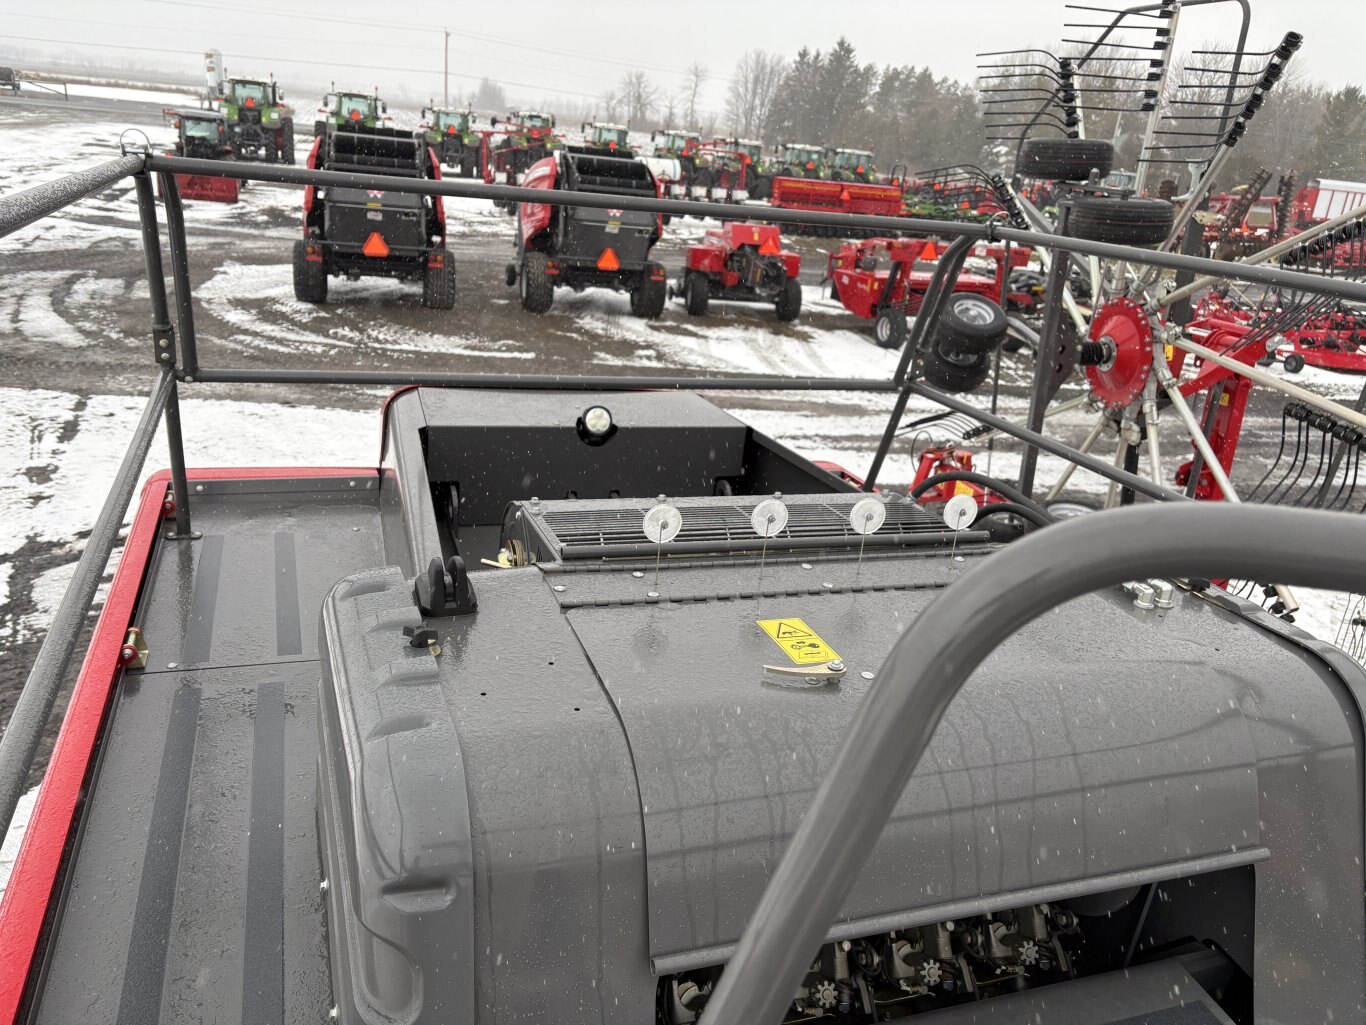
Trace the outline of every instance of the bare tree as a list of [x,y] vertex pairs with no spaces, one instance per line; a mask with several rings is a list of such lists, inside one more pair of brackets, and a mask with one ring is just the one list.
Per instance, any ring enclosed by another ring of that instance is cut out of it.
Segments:
[[650,118],[658,100],[658,90],[642,70],[631,70],[624,75],[619,87],[628,122],[635,127],[643,126]]
[[599,104],[604,120],[614,122],[621,120],[624,101],[623,95],[618,89],[610,89],[603,93]]
[[[676,124],[679,116],[680,102],[679,98],[671,94],[665,98],[661,114],[662,126],[667,128]],[[691,120],[687,123],[691,124]]]
[[492,111],[507,112],[507,102],[505,93],[502,87],[488,78],[482,78],[473,97],[472,104],[474,108],[483,111]]
[[686,128],[696,128],[698,121],[697,102],[701,90],[710,77],[707,67],[699,62],[695,62],[686,69],[683,89],[686,96],[685,116]]
[[772,104],[785,73],[786,63],[780,56],[756,49],[743,55],[730,79],[726,107],[726,118],[732,131],[743,137],[755,137],[761,133],[767,121]]

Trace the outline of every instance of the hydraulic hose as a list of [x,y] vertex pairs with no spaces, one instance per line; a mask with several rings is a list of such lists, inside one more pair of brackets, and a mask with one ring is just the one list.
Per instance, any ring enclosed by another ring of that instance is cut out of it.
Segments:
[[1063,602],[1134,577],[1191,577],[1283,580],[1294,585],[1351,592],[1366,589],[1366,521],[1356,515],[1219,503],[1141,505],[1069,520],[1005,547],[943,591],[898,639],[853,719],[815,797],[762,896],[703,1016],[704,1025],[772,1025],[780,1021],[809,965],[901,797],[950,702],[976,667],[1014,632]]
[[1037,527],[1046,527],[1057,520],[1040,514],[1037,508],[1013,502],[1000,502],[998,503],[989,503],[981,507],[974,522],[974,526],[990,516],[1007,514],[1019,516]]
[[1054,522],[1056,518],[1042,506],[1013,486],[992,477],[972,471],[946,471],[927,478],[910,491],[909,497],[915,500],[931,488],[943,483],[962,482],[972,483],[994,491],[1015,504],[1029,509],[1043,521],[1041,526]]

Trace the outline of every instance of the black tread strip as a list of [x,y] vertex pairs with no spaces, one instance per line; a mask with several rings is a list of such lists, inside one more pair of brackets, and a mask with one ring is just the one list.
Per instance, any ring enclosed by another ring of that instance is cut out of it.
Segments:
[[181,855],[185,814],[195,746],[201,691],[193,684],[181,683],[173,697],[136,904],[117,1018],[118,1025],[149,1025],[160,1020],[169,935]]
[[250,822],[247,857],[245,941],[242,1004],[242,1021],[262,1025],[281,1025],[284,1011],[283,891],[284,879],[284,705],[281,681],[272,677],[259,683],[254,718]]
[[302,654],[302,640],[299,607],[298,576],[294,534],[290,532],[276,532],[274,536],[275,592],[277,655],[282,656]]

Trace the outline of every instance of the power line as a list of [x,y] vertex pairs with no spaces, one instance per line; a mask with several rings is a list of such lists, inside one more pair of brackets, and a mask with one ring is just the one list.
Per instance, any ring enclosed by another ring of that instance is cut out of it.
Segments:
[[[136,25],[123,22],[108,22],[49,15],[15,14],[10,16],[86,26],[110,27],[157,32],[165,32],[165,26]],[[542,69],[549,72],[563,74],[574,74],[581,78],[589,78],[605,83],[612,81],[604,77],[556,68],[548,68],[541,64],[504,58],[495,58],[498,62]],[[222,35],[258,40],[265,38],[259,33],[214,30],[215,36]],[[411,45],[398,43],[367,43],[365,45],[394,49],[412,49]],[[342,45],[353,44],[355,40],[320,39],[310,36],[312,42]],[[474,51],[457,49],[452,52],[468,56],[482,56]]]
[[[642,63],[623,60],[600,54],[538,45],[521,40],[459,30],[448,30],[451,35],[476,41],[512,47],[519,50],[539,52],[573,57],[601,64],[612,64],[632,69],[640,69]],[[204,0],[143,0],[148,3],[234,12],[252,12],[316,22],[320,16],[313,14],[296,14],[274,8],[208,2]],[[430,33],[437,30],[433,23],[421,24],[389,21],[380,25],[372,20],[347,18],[328,14],[324,17],[328,23],[360,25],[372,30],[381,28],[417,30]],[[680,74],[686,74],[686,68],[664,65],[650,61],[649,65],[657,70]]]
[[[48,38],[6,34],[4,39],[28,42],[36,42],[83,47],[92,47],[183,55],[187,54],[202,55],[203,49],[172,48],[92,42],[81,42],[68,39],[59,40]],[[337,62],[288,57],[276,57],[229,52],[224,55],[241,60],[257,61],[268,63],[297,64],[337,69]],[[499,84],[536,91],[542,94],[550,93],[579,97],[596,101],[600,97],[596,94],[563,88],[511,81],[499,77]],[[418,68],[374,65],[367,65],[357,69],[364,71],[384,71],[408,74],[419,73],[440,77],[442,72]],[[474,75],[450,72],[451,77],[480,81],[490,76]]]

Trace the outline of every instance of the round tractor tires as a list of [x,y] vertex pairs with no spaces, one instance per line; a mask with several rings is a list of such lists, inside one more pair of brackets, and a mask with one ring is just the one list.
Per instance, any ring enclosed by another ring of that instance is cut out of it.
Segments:
[[456,270],[449,254],[445,254],[442,265],[438,267],[429,265],[424,268],[423,279],[422,305],[428,309],[448,310],[454,307],[456,292]]
[[642,273],[642,280],[630,293],[630,310],[633,315],[646,319],[656,319],[662,315],[667,301],[667,285],[661,265],[651,263],[646,265]]
[[992,352],[1004,341],[1007,329],[1007,316],[998,304],[974,293],[957,293],[950,298],[940,317],[936,338],[943,351],[973,355]]
[[880,347],[887,349],[899,349],[904,343],[908,334],[907,317],[903,310],[888,306],[879,311],[875,320],[873,332],[875,340]]
[[788,277],[775,302],[775,312],[778,320],[787,323],[795,321],[800,315],[802,304],[802,291],[800,283],[797,278]]
[[280,162],[291,165],[295,164],[295,147],[294,128],[292,119],[286,118],[281,121],[280,136]]
[[942,347],[936,345],[936,350],[924,361],[922,369],[923,381],[945,392],[956,393],[971,392],[984,383],[990,373],[992,361],[990,352],[971,354],[946,354]]
[[1175,217],[1175,208],[1164,200],[1140,198],[1122,198],[1106,196],[1078,196],[1068,222],[1068,234],[1079,239],[1121,245],[1147,246],[1163,242],[1172,228]]
[[1056,181],[1086,181],[1094,168],[1101,179],[1111,172],[1114,156],[1113,146],[1104,140],[1060,138],[1030,138],[1025,140],[1020,150],[1016,165],[1016,172],[1023,177]]
[[709,303],[709,282],[705,276],[695,271],[687,271],[684,281],[683,294],[685,310],[689,316],[703,316],[707,314]]
[[320,260],[311,262],[308,258],[307,243],[303,240],[296,240],[293,249],[293,282],[296,299],[303,302],[322,303],[326,301],[328,293],[328,280],[325,263]]
[[523,254],[518,280],[522,308],[528,312],[539,314],[543,314],[549,311],[553,303],[554,293],[554,285],[548,273],[548,260],[544,253],[533,251],[528,251]]

